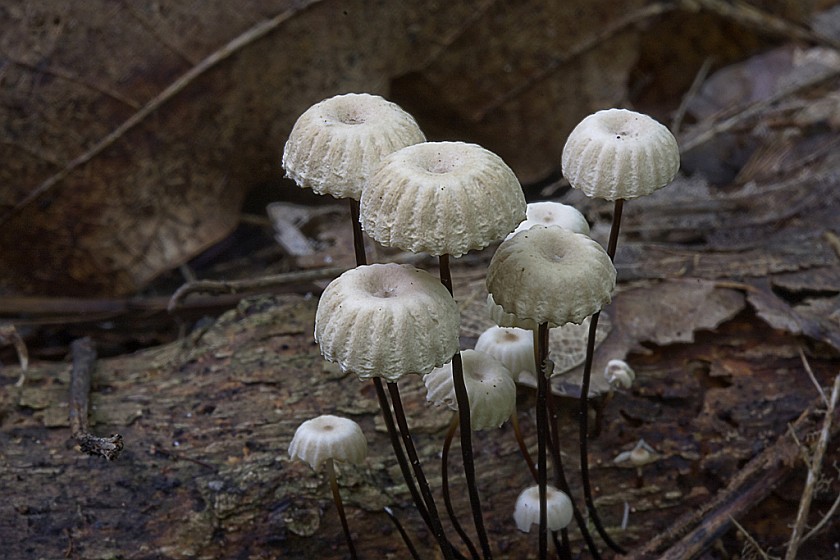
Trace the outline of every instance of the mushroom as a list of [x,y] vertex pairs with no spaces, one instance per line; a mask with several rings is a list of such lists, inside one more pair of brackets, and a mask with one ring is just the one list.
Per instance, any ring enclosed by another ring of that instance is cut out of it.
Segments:
[[[588,196],[614,201],[614,210],[607,250],[610,260],[615,257],[624,200],[649,194],[671,182],[679,169],[680,155],[676,140],[668,129],[647,115],[623,109],[607,109],[593,114],[583,119],[570,134],[562,153],[562,172],[573,188],[579,189]],[[592,353],[594,347],[591,343],[586,346],[588,356],[584,367],[579,419],[582,442],[580,448],[580,460],[583,490],[590,516],[598,531],[610,548],[619,553],[625,552],[606,534],[595,507],[589,478],[587,437],[588,427],[588,389],[591,375]],[[598,321],[596,314],[590,324],[589,339],[594,339]]]
[[[427,142],[405,147],[385,157],[364,186],[360,202],[362,228],[380,244],[415,252],[425,252],[439,258],[441,283],[452,293],[452,282],[449,264],[450,256],[458,257],[471,250],[481,249],[502,238],[524,220],[526,204],[518,178],[499,156],[475,144],[460,142]],[[460,431],[461,447],[471,506],[483,556],[492,556],[482,517],[474,470],[470,429],[465,428]],[[468,398],[463,378],[463,367],[460,355],[457,351],[452,357],[454,383],[461,426],[471,426]]]
[[582,213],[572,206],[552,201],[527,203],[526,214],[526,220],[520,223],[514,231],[508,235],[508,238],[522,230],[526,230],[535,225],[549,226],[554,225],[582,234],[589,235],[590,231],[589,225]]
[[380,377],[393,382],[408,373],[424,374],[446,363],[459,348],[459,329],[460,319],[457,305],[445,287],[429,273],[411,266],[390,263],[366,265],[347,271],[330,283],[323,292],[317,308],[315,322],[315,338],[325,359],[338,363],[342,371],[354,373],[361,378]]
[[[549,484],[546,488],[546,522],[549,531],[556,531],[566,528],[570,523],[573,517],[573,507],[569,496]],[[518,529],[523,532],[529,533],[532,525],[540,523],[540,499],[538,486],[531,486],[522,491],[517,498],[513,517]]]
[[318,194],[349,199],[357,265],[367,264],[359,216],[359,201],[363,187],[373,169],[384,156],[400,148],[425,141],[425,137],[413,117],[397,105],[379,96],[363,93],[349,93],[322,100],[305,111],[297,120],[284,147],[282,164],[287,176],[295,181],[298,186],[311,189]]
[[506,366],[513,376],[516,381],[522,372],[535,375],[533,340],[531,332],[523,328],[511,327],[491,326],[478,337],[474,349],[494,357]]
[[641,489],[644,485],[643,474],[643,467],[658,460],[660,455],[643,439],[640,439],[631,450],[622,452],[613,459],[614,463],[619,464],[619,463],[628,462],[636,469],[636,487]]
[[336,461],[343,461],[354,464],[361,464],[367,456],[367,441],[359,425],[350,419],[331,415],[322,415],[302,423],[297,429],[289,446],[289,456],[293,459],[299,459],[307,463],[316,471],[325,462],[334,502],[336,506],[350,553],[353,560],[357,557],[339,490],[334,463]]

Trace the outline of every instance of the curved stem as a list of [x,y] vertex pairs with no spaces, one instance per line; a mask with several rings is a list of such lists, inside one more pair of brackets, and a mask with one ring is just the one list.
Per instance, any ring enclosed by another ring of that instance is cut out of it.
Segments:
[[421,560],[412,542],[407,533],[398,519],[391,509],[391,508],[385,506],[384,510],[395,526],[400,534],[410,553],[413,560]]
[[[600,311],[591,316],[587,343],[586,356],[581,386],[579,420],[580,434],[580,455],[581,477],[586,505],[594,525],[605,543],[616,552],[623,554],[627,551],[613,541],[607,533],[601,521],[594,503],[589,475],[588,458],[588,414],[589,390],[595,343],[595,337]],[[614,211],[607,251],[610,258],[614,260],[615,256],[623,206],[623,200],[619,199],[615,201]]]
[[518,416],[515,410],[511,417],[511,421],[514,431],[514,435],[521,453],[528,466],[530,472],[535,482],[537,481],[537,469],[526,445],[522,434],[520,425],[518,420]]
[[535,362],[537,375],[537,393],[536,412],[538,439],[537,480],[539,491],[539,560],[547,560],[547,457],[546,453],[548,436],[547,399],[548,384],[545,372],[545,358],[547,349],[544,345],[542,333],[548,329],[547,323],[541,323],[537,330],[533,331],[534,339]]
[[397,384],[389,381],[388,388],[394,410],[394,415],[402,437],[404,445],[413,469],[421,493],[428,509],[432,532],[438,542],[444,556],[448,560],[454,560],[453,551],[451,545],[445,536],[431,490],[430,486],[425,476],[410,433]]
[[[460,426],[460,439],[466,482],[475,526],[478,538],[485,560],[492,560],[492,553],[485,528],[481,509],[480,498],[477,487],[471,436],[472,432],[471,425],[469,400],[464,380],[463,367],[460,352],[456,352],[452,359],[453,384],[457,402]],[[453,294],[452,281],[449,263],[449,255],[445,254],[439,257],[439,271],[441,283]]]
[[329,458],[326,462],[326,466],[330,485],[333,495],[333,499],[337,509],[350,554],[352,560],[357,560],[356,551],[353,542],[340,494],[335,471],[333,458]]
[[391,408],[381,379],[375,376],[372,380],[376,390],[377,396],[385,425],[402,474],[417,509],[427,527],[432,531],[432,525],[428,510],[423,499],[418,490],[402,446],[400,442],[400,436],[391,413]]
[[454,415],[446,434],[441,456],[441,470],[442,490],[444,502],[446,509],[454,528],[468,548],[471,555],[474,560],[478,560],[480,557],[477,550],[466,532],[458,520],[452,505],[449,489],[448,464],[448,459],[452,441],[459,424],[458,415]]

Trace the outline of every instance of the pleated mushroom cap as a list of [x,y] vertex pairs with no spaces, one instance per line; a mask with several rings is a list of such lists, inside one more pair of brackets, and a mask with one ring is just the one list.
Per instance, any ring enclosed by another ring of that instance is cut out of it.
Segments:
[[367,455],[367,441],[359,425],[350,419],[329,415],[324,415],[303,422],[297,429],[289,447],[289,454],[292,459],[296,458],[308,463],[316,471],[325,460],[330,459],[356,464],[363,462]]
[[360,203],[362,228],[374,239],[382,245],[414,252],[426,252],[433,256],[448,255],[458,257],[472,250],[481,249],[503,238],[525,219],[526,202],[518,180],[510,168],[495,154],[477,145],[460,142],[427,142],[403,148],[385,157],[364,187]]
[[[499,427],[514,413],[516,392],[513,374],[499,361],[487,354],[473,350],[463,350],[461,354],[465,385],[467,392],[470,411],[470,422],[472,430],[480,430]],[[454,410],[459,410],[455,393],[451,362],[423,376],[427,391],[427,401],[439,405],[443,404]]]
[[532,331],[514,327],[506,327],[494,326],[485,330],[476,341],[475,350],[492,356],[506,366],[513,376],[514,380],[518,380],[520,373],[525,372],[535,377],[535,363]]
[[425,137],[413,117],[397,105],[377,95],[350,93],[329,98],[313,105],[298,118],[284,147],[282,164],[287,175],[301,187],[308,188],[321,195],[327,194],[337,198],[352,198],[359,201],[363,186],[373,169],[385,155],[405,146],[425,141]]
[[[549,485],[546,489],[547,530],[556,531],[567,527],[573,518],[573,507],[570,498],[563,492]],[[532,486],[522,491],[517,499],[514,512],[514,519],[518,529],[523,532],[529,533],[532,525],[539,525],[540,509],[538,486]]]
[[679,148],[673,135],[666,127],[647,115],[623,109],[606,109],[587,116],[577,125],[568,138],[562,153],[562,172],[573,187],[581,190],[587,196],[609,200],[630,199],[649,194],[671,182],[677,173],[680,163]]
[[598,243],[587,236],[556,227],[535,226],[529,230],[520,232],[500,245],[493,257],[487,271],[486,282],[488,290],[497,304],[520,319],[531,320],[539,324],[562,325],[570,322],[578,324],[610,302],[616,279],[616,270],[606,252]]
[[515,233],[529,229],[535,225],[551,226],[556,225],[575,232],[589,235],[590,231],[589,225],[582,213],[572,206],[557,202],[549,201],[527,203],[526,218],[508,237],[512,237]]
[[315,338],[324,357],[330,361],[337,362],[343,371],[355,373],[361,378],[380,377],[393,381],[408,373],[425,374],[449,360],[459,348],[459,312],[456,302],[439,280],[427,272],[408,265],[388,264],[375,264],[355,268],[344,273],[329,284],[321,296],[316,313],[315,326]]

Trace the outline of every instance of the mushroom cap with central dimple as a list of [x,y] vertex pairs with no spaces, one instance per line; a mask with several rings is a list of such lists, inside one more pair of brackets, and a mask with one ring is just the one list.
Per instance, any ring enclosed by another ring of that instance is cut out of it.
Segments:
[[598,243],[587,236],[569,231],[557,226],[536,226],[519,233],[502,243],[494,255],[488,268],[486,283],[493,300],[503,311],[523,320],[530,320],[537,324],[562,325],[570,322],[579,324],[587,317],[598,311],[610,301],[616,278],[616,271],[609,256]]
[[425,252],[435,256],[447,254],[456,257],[472,250],[482,249],[491,243],[501,239],[525,219],[526,204],[520,184],[511,169],[496,155],[478,145],[460,142],[425,142],[403,148],[385,157],[365,185],[360,202],[362,228],[380,244],[414,252]]
[[408,373],[424,374],[448,361],[458,349],[460,320],[457,304],[439,280],[427,272],[407,265],[389,264],[374,264],[349,270],[329,284],[321,296],[316,313],[315,337],[325,358],[338,363],[343,371],[355,373],[361,378],[380,377],[392,381]]
[[331,459],[357,464],[363,462],[367,454],[367,441],[361,429],[357,423],[349,419],[331,415],[322,415],[302,423],[297,429],[289,447],[289,454],[292,459],[297,458],[310,464],[312,468],[317,470],[324,461]]
[[395,104],[375,95],[350,93],[329,98],[313,105],[298,118],[284,147],[282,165],[288,176],[301,187],[310,188],[318,194],[328,194],[338,198],[351,198],[359,200],[363,186],[373,169],[385,155],[405,146],[425,141],[425,137],[413,117]]
[[493,326],[485,330],[476,340],[475,351],[483,352],[492,356],[504,364],[513,375],[515,380],[519,380],[520,373],[525,372],[533,376],[535,375],[535,364],[533,344],[533,332],[522,328]]
[[630,199],[649,194],[668,184],[674,179],[680,164],[679,148],[673,135],[666,127],[647,115],[623,109],[607,109],[595,113],[583,119],[569,135],[562,154],[562,173],[571,185],[588,196],[607,200]]

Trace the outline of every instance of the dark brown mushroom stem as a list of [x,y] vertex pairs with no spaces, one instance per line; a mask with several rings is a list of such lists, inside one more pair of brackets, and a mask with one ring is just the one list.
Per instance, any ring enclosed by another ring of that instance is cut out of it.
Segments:
[[518,416],[516,410],[511,416],[511,421],[514,432],[514,435],[521,453],[536,484],[537,481],[537,469],[526,445],[522,434],[520,425],[518,420]]
[[392,382],[387,384],[395,417],[406,451],[414,472],[423,500],[428,508],[429,520],[432,532],[440,547],[444,557],[448,560],[454,560],[455,556],[451,544],[447,539],[444,533],[439,514],[436,507],[429,483],[423,472],[420,460],[412,439],[407,422],[397,383]]
[[[586,505],[591,519],[597,531],[604,541],[611,549],[620,554],[626,554],[625,550],[611,539],[607,533],[601,521],[594,503],[589,475],[588,458],[588,398],[595,343],[595,337],[600,311],[591,316],[589,329],[580,398],[579,427],[581,479]],[[624,199],[616,199],[614,207],[614,211],[608,244],[607,253],[612,261],[615,257]]]
[[384,510],[400,534],[410,553],[413,560],[421,560],[419,555],[410,538],[397,517],[389,507],[385,507]]
[[326,468],[334,502],[335,503],[350,554],[352,560],[357,560],[357,555],[350,531],[339,489],[333,459],[329,458],[326,462]]
[[[471,436],[471,426],[469,400],[464,380],[463,367],[460,352],[456,352],[452,359],[453,382],[458,408],[460,427],[460,439],[465,475],[472,512],[478,538],[485,560],[492,560],[492,554],[482,515],[480,500],[477,488]],[[453,295],[453,288],[448,253],[439,256],[439,273],[441,282]]]
[[[560,439],[558,425],[557,403],[549,384],[549,389],[547,397],[548,403],[551,444],[549,448],[551,452],[554,465],[554,481],[555,487],[566,493],[572,503],[573,515],[582,536],[589,550],[593,560],[600,560],[601,556],[587,526],[586,520],[575,502],[574,498],[564,471],[560,446]],[[548,341],[544,342],[548,349]]]
[[539,490],[539,502],[538,557],[541,560],[547,559],[547,467],[548,421],[547,399],[548,381],[545,372],[545,363],[547,355],[547,347],[543,340],[547,340],[548,324],[544,322],[539,325],[538,329],[534,331],[534,347],[537,383],[537,391],[536,414],[538,443],[537,466],[537,482]]
[[445,438],[441,456],[441,481],[442,491],[445,507],[454,528],[468,549],[473,559],[478,560],[480,557],[478,552],[468,535],[458,520],[453,507],[449,490],[448,461],[449,453],[453,439],[459,425],[459,416],[454,414]]
[[357,266],[361,266],[367,264],[366,254],[363,235],[360,220],[360,202],[352,198],[349,198],[351,218],[353,230],[354,248]]

